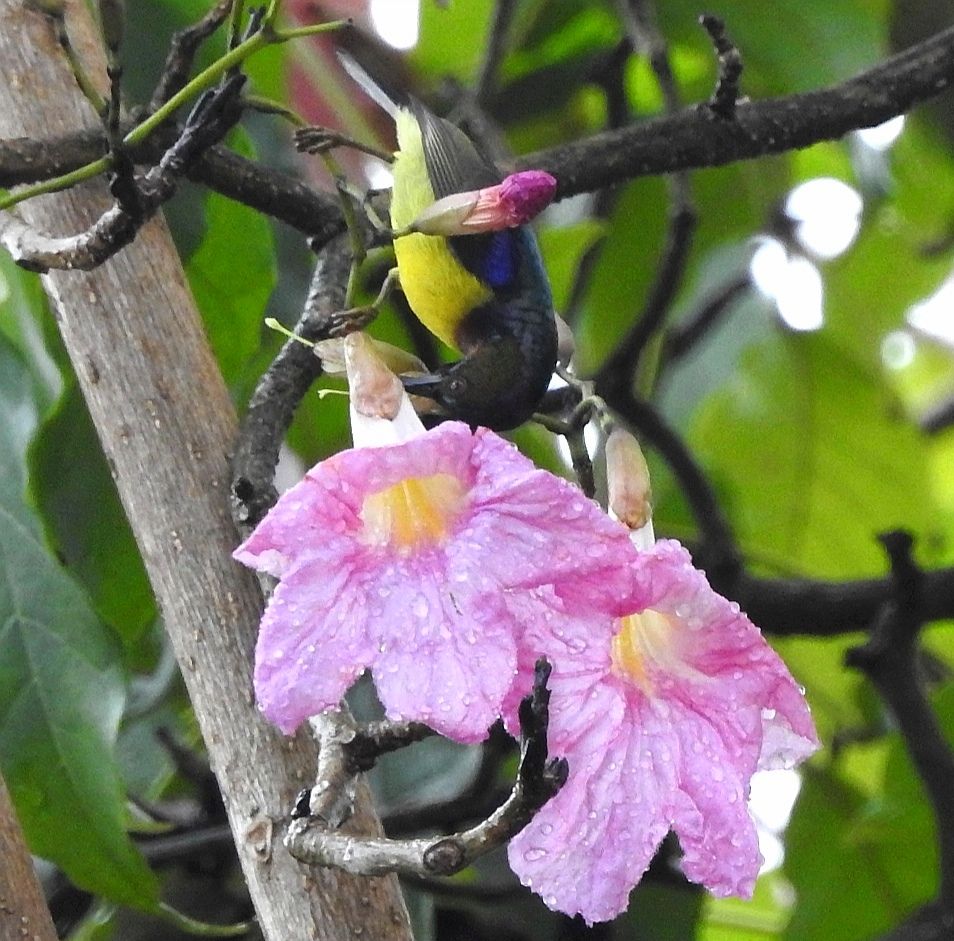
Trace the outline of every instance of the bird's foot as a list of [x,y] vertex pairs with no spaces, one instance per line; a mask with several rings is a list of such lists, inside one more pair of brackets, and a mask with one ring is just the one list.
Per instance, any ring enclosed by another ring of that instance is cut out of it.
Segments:
[[330,338],[343,337],[363,329],[370,325],[378,315],[378,307],[371,305],[367,305],[334,312],[329,317],[327,322],[326,335]]

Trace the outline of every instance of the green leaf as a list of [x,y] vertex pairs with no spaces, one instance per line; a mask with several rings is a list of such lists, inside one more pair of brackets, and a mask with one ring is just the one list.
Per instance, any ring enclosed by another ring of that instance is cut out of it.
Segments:
[[57,863],[78,886],[128,904],[150,909],[157,900],[157,882],[123,830],[124,797],[111,753],[125,699],[125,686],[115,640],[93,612],[83,591],[67,576],[42,545],[39,525],[24,501],[26,447],[37,420],[37,407],[26,367],[4,336],[0,336],[0,764],[32,851]]
[[0,739],[0,762],[32,851],[57,863],[77,885],[124,904],[151,910],[157,902],[157,881],[126,835],[123,825],[124,797],[111,755],[125,698],[124,683],[115,642],[95,616],[81,590],[60,570],[31,533],[7,508],[0,508]]
[[[429,1],[421,4],[420,40],[408,58],[417,69],[438,79],[450,75],[466,81],[472,80],[481,59],[494,5],[492,0],[454,0],[445,8]],[[449,37],[468,37],[466,42],[447,41]]]
[[61,382],[57,365],[44,346],[41,324],[48,317],[47,302],[38,275],[26,271],[15,265],[7,254],[0,252],[0,335],[22,356],[29,375],[23,380],[33,385],[32,394],[41,413],[58,393]]
[[35,520],[24,503],[26,480],[24,461],[27,448],[38,420],[37,407],[27,367],[22,359],[4,336],[0,335],[0,505],[16,517],[20,524],[36,533]]
[[784,869],[797,891],[798,903],[783,937],[792,941],[851,941],[876,937],[899,918],[904,911],[884,890],[886,875],[881,861],[850,837],[850,824],[863,810],[865,799],[862,793],[832,770],[819,770],[809,766],[805,772],[796,811],[786,832],[786,857]]
[[823,333],[781,336],[748,351],[722,391],[710,397],[698,413],[691,431],[691,442],[716,483],[746,555],[785,571],[822,575],[829,578],[869,576],[884,570],[883,553],[874,538],[876,533],[902,525],[920,535],[933,532],[933,512],[922,436],[900,414],[881,378]]
[[70,382],[55,409],[44,422],[30,450],[30,479],[32,495],[43,520],[49,545],[87,589],[97,613],[120,634],[127,646],[135,643],[156,614],[155,603],[140,554],[120,501],[86,406],[75,382]]
[[[262,323],[267,303],[277,280],[271,227],[265,217],[249,208],[213,193],[208,196],[205,206],[207,229],[201,244],[185,264],[186,272],[214,352],[227,383],[234,383],[261,343]],[[239,149],[249,150],[247,143]]]

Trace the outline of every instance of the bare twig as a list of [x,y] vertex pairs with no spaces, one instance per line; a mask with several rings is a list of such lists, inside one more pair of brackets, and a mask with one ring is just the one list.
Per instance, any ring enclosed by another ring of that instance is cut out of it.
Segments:
[[686,320],[671,327],[665,335],[660,356],[660,369],[663,370],[688,354],[711,330],[715,328],[737,300],[751,288],[751,278],[747,271],[723,285],[709,296],[705,298],[701,304]]
[[107,211],[85,232],[70,237],[52,238],[39,234],[10,214],[0,215],[0,241],[19,265],[30,270],[44,272],[54,269],[91,270],[129,244],[141,228],[174,193],[187,168],[210,145],[221,139],[240,117],[238,94],[244,81],[244,76],[235,76],[213,93],[200,99],[176,142],[138,186],[128,177],[119,176],[115,182],[123,184],[118,204]]
[[384,720],[357,725],[355,737],[348,747],[351,768],[356,771],[370,770],[381,755],[403,748],[436,734],[432,729],[420,722],[398,722]]
[[549,759],[546,742],[549,698],[546,683],[551,669],[545,661],[538,661],[532,693],[521,703],[520,718],[522,743],[520,764],[511,795],[491,816],[476,826],[454,835],[435,839],[397,840],[373,838],[336,831],[333,820],[341,817],[339,805],[327,795],[334,786],[342,790],[340,770],[348,761],[335,753],[345,750],[331,729],[319,745],[319,754],[328,757],[329,786],[321,775],[312,793],[312,813],[316,810],[314,801],[315,790],[321,806],[330,805],[332,818],[311,816],[292,820],[285,837],[285,845],[296,858],[311,865],[334,866],[360,875],[379,875],[391,872],[421,876],[450,875],[461,870],[482,855],[503,844],[523,828],[533,816],[565,783],[568,767],[565,759]]
[[225,21],[232,9],[233,0],[217,0],[213,7],[196,23],[173,34],[160,80],[150,100],[149,107],[150,112],[155,111],[165,103],[186,84],[197,51],[203,42],[211,36]]
[[718,62],[718,76],[715,89],[708,103],[711,110],[720,117],[728,120],[733,118],[740,93],[739,82],[744,67],[739,51],[727,36],[724,22],[716,16],[704,14],[698,20],[710,36],[716,51]]
[[947,743],[937,718],[926,697],[919,678],[918,636],[924,621],[924,577],[912,557],[913,539],[907,532],[895,531],[879,537],[890,559],[893,595],[883,606],[871,629],[868,642],[847,652],[846,663],[864,671],[894,715],[915,767],[924,785],[934,812],[939,844],[940,866],[939,904],[950,915],[954,915],[954,752]]
[[[299,402],[321,372],[321,362],[308,347],[290,339],[283,347],[258,384],[242,422],[233,457],[232,509],[234,518],[241,531],[248,532],[258,523],[277,498],[273,480],[281,444]],[[294,333],[312,342],[325,337],[330,316],[343,308],[350,263],[349,241],[346,235],[340,235],[326,246],[319,255],[310,291]]]
[[[684,276],[696,223],[689,176],[685,170],[678,170],[668,180],[670,208],[666,241],[656,275],[642,310],[619,344],[600,369],[597,380],[607,386],[623,389],[630,388],[643,354],[664,323]],[[667,46],[655,23],[655,12],[650,0],[619,0],[618,4],[623,21],[634,48],[648,57],[662,92],[667,114],[674,115],[680,108],[678,91],[672,71]]]
[[476,101],[481,108],[486,108],[490,97],[494,91],[500,64],[505,54],[509,29],[516,9],[516,0],[496,0],[488,38],[473,92]]

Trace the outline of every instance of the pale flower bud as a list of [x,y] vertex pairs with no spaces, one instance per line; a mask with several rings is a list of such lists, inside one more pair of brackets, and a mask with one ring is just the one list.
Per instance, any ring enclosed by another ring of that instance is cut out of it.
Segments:
[[[392,372],[398,375],[408,373],[426,373],[427,369],[424,363],[412,353],[403,349],[365,334],[366,339],[374,352]],[[321,361],[323,374],[334,377],[346,377],[345,338],[337,337],[316,342],[313,350]]]
[[632,434],[616,426],[609,435],[605,450],[609,510],[631,530],[639,530],[651,521],[652,513],[650,477],[647,464],[639,444]]
[[371,418],[395,419],[406,396],[403,386],[398,378],[388,367],[375,349],[371,338],[361,332],[354,332],[343,340],[345,364],[350,390],[351,408],[361,415]]
[[436,201],[425,209],[408,228],[412,231],[430,235],[453,236],[499,231],[526,224],[549,205],[555,195],[557,180],[545,171],[529,170],[510,175],[497,185],[479,190],[452,194]]

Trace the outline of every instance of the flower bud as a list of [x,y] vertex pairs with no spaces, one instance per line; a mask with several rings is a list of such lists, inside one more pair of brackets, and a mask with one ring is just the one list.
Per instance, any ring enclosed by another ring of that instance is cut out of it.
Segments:
[[361,332],[354,332],[343,340],[345,364],[349,384],[352,409],[366,417],[393,420],[397,416],[405,396],[404,388],[397,376],[390,370],[376,350],[370,337]]
[[652,514],[650,476],[647,464],[639,444],[635,437],[623,429],[615,426],[607,439],[605,451],[609,510],[631,530],[639,530],[651,521]]
[[452,194],[436,201],[425,209],[408,228],[412,231],[430,235],[450,236],[499,231],[528,223],[551,202],[556,190],[557,180],[545,171],[529,170],[510,175],[497,185],[479,190]]

